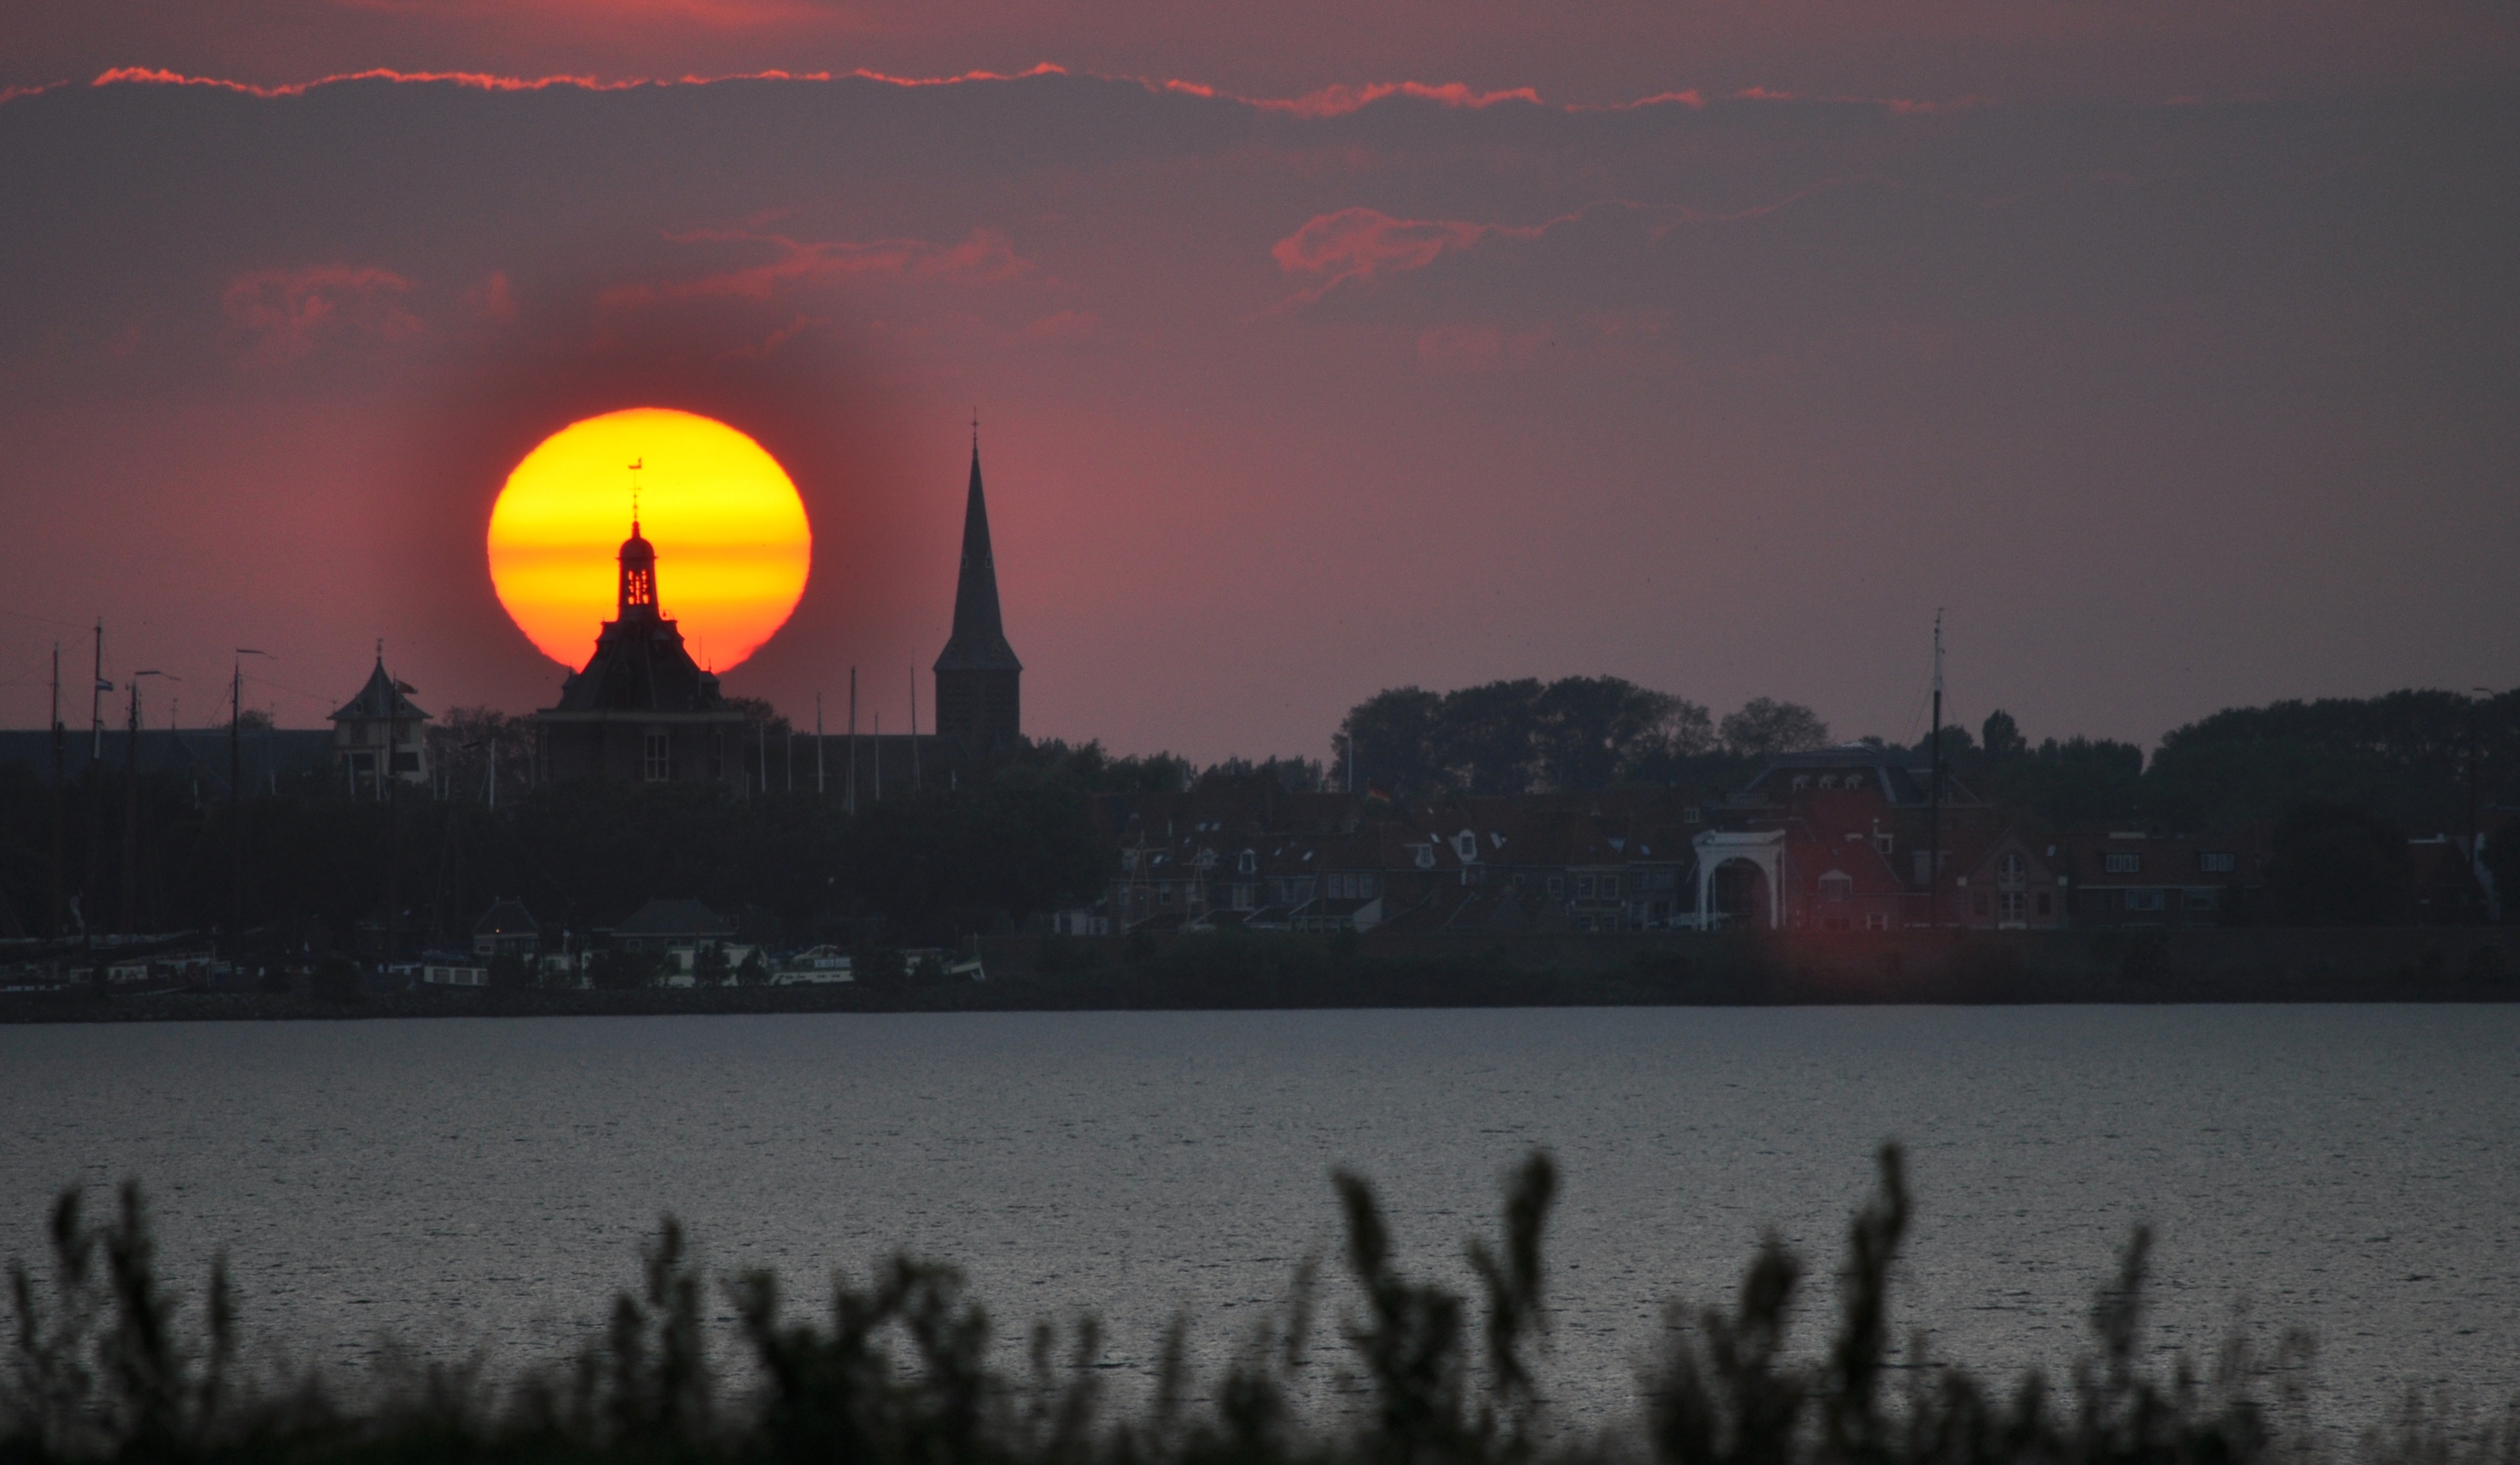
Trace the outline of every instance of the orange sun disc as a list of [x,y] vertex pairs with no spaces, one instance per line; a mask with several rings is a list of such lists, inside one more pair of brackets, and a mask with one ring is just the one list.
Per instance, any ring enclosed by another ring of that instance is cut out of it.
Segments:
[[496,593],[509,615],[542,653],[573,668],[588,659],[601,623],[616,615],[617,550],[632,528],[634,483],[642,531],[655,548],[660,607],[678,621],[694,658],[721,671],[745,660],[786,622],[803,592],[810,572],[812,535],[801,499],[783,467],[745,434],[713,419],[668,408],[644,407],[616,411],[572,424],[545,439],[513,469],[492,512],[486,536],[489,567]]

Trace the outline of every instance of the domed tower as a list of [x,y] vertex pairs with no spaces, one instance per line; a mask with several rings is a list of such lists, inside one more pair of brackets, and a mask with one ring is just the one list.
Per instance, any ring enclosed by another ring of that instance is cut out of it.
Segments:
[[654,548],[644,536],[634,511],[630,536],[620,547],[617,555],[618,572],[617,616],[627,619],[637,607],[650,616],[660,614],[657,610]]
[[967,497],[966,519],[951,638],[933,665],[936,736],[971,755],[983,755],[1020,744],[1020,664],[1006,637],[1002,618],[975,431]]
[[663,614],[659,593],[657,548],[645,537],[635,512],[629,536],[617,552],[616,618],[602,624],[590,662],[564,681],[559,706],[536,713],[542,776],[558,780],[586,779],[656,783],[711,782],[746,788],[741,740],[744,714],[726,705],[717,676],[696,664],[674,620]]

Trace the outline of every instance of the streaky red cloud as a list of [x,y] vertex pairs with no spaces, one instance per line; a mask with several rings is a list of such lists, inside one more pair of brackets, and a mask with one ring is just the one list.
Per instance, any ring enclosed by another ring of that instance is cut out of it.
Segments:
[[248,272],[233,278],[222,293],[222,309],[232,327],[251,339],[246,359],[256,365],[280,365],[302,358],[328,343],[356,336],[393,343],[424,334],[424,323],[401,303],[413,287],[407,278],[381,267],[334,263],[295,269],[270,269]]
[[[293,97],[330,85],[365,81],[448,84],[496,92],[530,92],[559,88],[600,91],[768,81],[818,83],[853,79],[906,88],[951,86],[1060,76],[1134,83],[1151,91],[1223,101],[1302,119],[1328,119],[1349,115],[1388,99],[1421,102],[1448,109],[1478,110],[1508,104],[1553,109],[1569,114],[1636,111],[1671,105],[1701,111],[1709,101],[1698,89],[1660,92],[1627,101],[1603,104],[1549,104],[1532,86],[1481,91],[1460,82],[1430,84],[1412,80],[1334,85],[1293,98],[1256,97],[1228,92],[1196,81],[1081,72],[1049,62],[1016,72],[973,69],[951,75],[908,76],[868,69],[798,71],[779,69],[674,77],[623,77],[608,80],[590,75],[561,74],[526,77],[469,71],[409,71],[380,68],[269,86],[143,67],[109,69],[88,85],[171,85],[215,88],[267,99]],[[1923,115],[1995,105],[1977,94],[1943,100],[1841,96],[1818,99],[1754,85],[1729,94],[1728,100],[1780,102],[1815,100],[1878,107],[1900,115]],[[0,104],[67,84],[0,89]]]

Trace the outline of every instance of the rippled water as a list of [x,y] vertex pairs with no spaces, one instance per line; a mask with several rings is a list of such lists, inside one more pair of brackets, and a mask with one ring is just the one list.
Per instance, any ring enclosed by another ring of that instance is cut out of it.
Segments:
[[2520,1376],[2520,1008],[2155,1008],[1529,1011],[941,1015],[28,1027],[0,1030],[0,1252],[35,1256],[45,1203],[63,1185],[142,1178],[185,1281],[219,1248],[231,1256],[250,1324],[306,1359],[361,1359],[380,1337],[514,1363],[558,1355],[594,1323],[660,1212],[684,1217],[719,1270],[773,1266],[802,1293],[898,1247],[963,1263],[1002,1322],[1099,1312],[1117,1358],[1142,1364],[1170,1315],[1189,1308],[1205,1357],[1221,1355],[1310,1250],[1336,1253],[1329,1170],[1345,1165],[1377,1181],[1409,1262],[1459,1276],[1462,1239],[1494,1223],[1499,1176],[1533,1145],[1554,1151],[1565,1177],[1551,1241],[1555,1396],[1585,1416],[1622,1411],[1667,1298],[1724,1299],[1768,1225],[1828,1272],[1881,1139],[1907,1144],[1917,1202],[1901,1326],[1926,1326],[1936,1354],[2003,1372],[2061,1361],[2081,1343],[2089,1297],[2136,1221],[2156,1230],[2156,1343],[2211,1350],[2245,1304],[2252,1331],[2314,1328],[2336,1411],[2364,1418],[2403,1386],[2453,1385],[2498,1400]]

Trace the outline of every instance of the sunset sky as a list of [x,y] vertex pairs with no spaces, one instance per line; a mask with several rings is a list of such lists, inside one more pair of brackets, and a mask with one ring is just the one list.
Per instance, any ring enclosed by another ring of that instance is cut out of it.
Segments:
[[[2230,703],[2520,682],[2520,17],[2508,0],[1914,0],[1186,5],[781,0],[300,0],[219,6],[6,4],[0,25],[0,724],[40,726],[54,640],[83,687],[89,620],[107,620],[107,677],[161,667],[187,725],[220,718],[231,648],[267,649],[250,700],[306,726],[358,688],[378,637],[424,706],[548,707],[562,675],[502,614],[482,552],[490,503],[518,459],[567,422],[627,406],[676,406],[737,425],[787,466],[812,516],[813,576],[790,625],[726,681],[805,720],[854,664],[890,729],[949,626],[971,411],[978,409],[1009,635],[1025,664],[1027,731],[1198,757],[1323,753],[1343,709],[1382,687],[1612,672],[1726,710],[1761,694],[1811,703],[1843,734],[1917,735],[1933,613],[1946,609],[1956,716],[2008,708],[2029,735],[2155,736]],[[675,605],[675,545],[658,539],[664,605]]]

